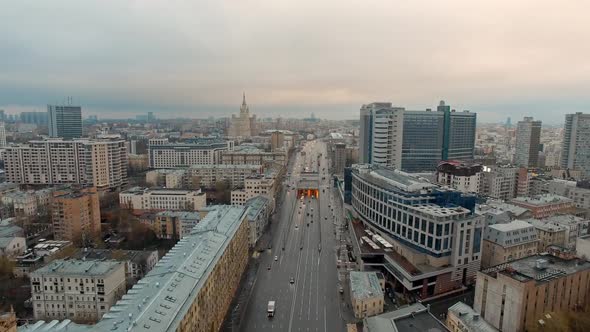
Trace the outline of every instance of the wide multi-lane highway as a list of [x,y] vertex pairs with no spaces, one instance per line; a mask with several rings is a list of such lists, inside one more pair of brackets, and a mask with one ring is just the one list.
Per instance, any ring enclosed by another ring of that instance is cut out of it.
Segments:
[[[318,141],[307,142],[303,149],[305,156],[298,153],[289,173],[284,201],[278,207],[277,215],[280,217],[273,233],[272,248],[264,252],[258,257],[260,264],[253,290],[248,300],[240,330],[245,331],[325,331],[344,331],[345,324],[342,318],[336,261],[332,203],[325,144]],[[300,172],[307,171],[319,173],[319,198],[297,196],[296,187]],[[274,317],[267,317],[267,309],[268,301],[276,301],[276,309]]]

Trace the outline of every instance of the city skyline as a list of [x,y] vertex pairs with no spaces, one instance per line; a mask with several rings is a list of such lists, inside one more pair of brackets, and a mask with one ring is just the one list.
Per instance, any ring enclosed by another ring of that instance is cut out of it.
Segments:
[[[562,5],[557,12],[549,1],[510,3],[478,4],[462,1],[403,4],[375,1],[368,6],[358,7],[350,3],[315,2],[280,3],[257,1],[244,1],[237,3],[123,3],[112,1],[82,4],[70,1],[56,1],[46,5],[25,1],[10,6],[3,11],[0,36],[9,41],[1,46],[6,66],[0,76],[0,108],[10,113],[43,109],[69,95],[84,108],[85,116],[128,117],[153,110],[161,118],[176,116],[203,118],[213,113],[217,116],[229,116],[238,110],[241,92],[246,89],[252,113],[271,116],[306,115],[314,111],[318,117],[330,119],[354,119],[361,104],[391,100],[394,105],[413,110],[432,109],[442,98],[458,110],[468,109],[477,113],[481,122],[496,122],[530,115],[548,124],[563,123],[565,114],[586,111],[589,67],[586,62],[590,48],[577,40],[586,40],[589,22],[584,21],[582,3]],[[26,16],[36,24],[24,27],[14,19]],[[533,4],[536,20],[522,20]],[[549,22],[570,22],[566,26]]]

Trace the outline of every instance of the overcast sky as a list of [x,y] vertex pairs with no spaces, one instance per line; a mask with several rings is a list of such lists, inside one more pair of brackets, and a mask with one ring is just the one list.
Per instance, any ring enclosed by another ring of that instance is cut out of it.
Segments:
[[242,91],[246,92],[251,111],[259,116],[308,116],[311,111],[323,118],[357,118],[360,104],[386,100],[410,109],[434,108],[441,98],[454,108],[476,111],[480,121],[501,121],[510,115],[514,121],[528,114],[549,123],[562,123],[564,114],[579,111],[590,112],[590,2],[583,0],[554,1],[538,0],[455,1],[333,0],[202,0],[183,1],[119,0],[82,1],[78,0],[0,0],[0,107],[11,113],[27,110],[44,110],[47,103],[62,102],[68,95],[83,106],[85,115],[126,116],[152,111],[162,118],[180,115],[195,117],[223,116],[238,112]]

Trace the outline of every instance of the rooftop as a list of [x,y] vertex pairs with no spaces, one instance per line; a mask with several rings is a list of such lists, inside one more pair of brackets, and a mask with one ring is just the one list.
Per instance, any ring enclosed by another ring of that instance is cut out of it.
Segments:
[[540,254],[526,257],[513,261],[483,270],[482,273],[495,277],[497,272],[521,282],[535,281],[540,283],[570,275],[590,269],[590,262],[574,258],[572,259],[566,259],[547,254]]
[[574,201],[569,198],[557,195],[547,194],[546,195],[542,195],[530,197],[518,197],[513,199],[512,202],[520,204],[536,206],[540,206],[547,205],[563,203],[571,203]]
[[496,230],[500,232],[507,232],[531,228],[533,226],[529,223],[525,221],[519,220],[513,220],[512,222],[500,224],[496,224],[488,226],[490,228]]
[[121,192],[121,194],[125,194],[142,195],[146,194],[153,195],[198,195],[202,194],[200,189],[195,190],[175,189],[153,188],[133,187],[129,189]]
[[264,196],[260,195],[252,198],[246,201],[245,206],[249,207],[248,208],[248,215],[252,221],[256,215],[257,215],[261,212],[264,207],[269,205],[270,201],[269,197]]
[[85,331],[176,331],[182,319],[190,308],[199,292],[241,224],[245,218],[245,208],[237,206],[215,206],[201,222],[194,227],[190,234],[182,239],[157,263],[155,267],[110,309],[97,324],[92,326],[76,324],[66,320],[53,325],[41,321],[20,330],[29,332],[42,330],[47,332],[66,331],[74,332]]
[[424,190],[436,188],[439,186],[432,183],[423,178],[401,171],[389,168],[372,165],[363,164],[361,165],[355,165],[355,169],[359,172],[355,173],[360,177],[368,181],[381,187],[395,191],[399,191],[401,189],[408,192],[418,192]]
[[11,237],[16,235],[17,234],[23,234],[24,230],[20,227],[15,225],[10,224],[4,225],[5,224],[0,224],[0,237]]
[[526,222],[538,229],[548,232],[554,232],[565,231],[566,228],[564,226],[552,224],[545,221],[546,220],[530,219],[525,219],[525,223]]
[[240,169],[257,170],[261,168],[261,166],[259,165],[241,164],[215,164],[211,165],[205,164],[195,164],[197,165],[192,165],[188,168],[193,169]]
[[200,213],[198,212],[182,211],[163,211],[156,213],[156,216],[161,217],[175,217],[181,219],[194,219],[199,220],[200,218]]
[[448,311],[454,313],[457,318],[467,327],[469,332],[497,332],[498,330],[489,323],[479,316],[479,315],[473,308],[468,305],[464,303],[459,301],[449,308]]
[[368,272],[350,271],[350,282],[352,297],[356,299],[366,299],[374,297],[383,297],[383,292],[380,285],[378,276],[376,272]]
[[523,207],[512,204],[506,203],[499,201],[493,200],[489,200],[485,204],[477,205],[476,209],[476,213],[480,214],[489,213],[495,214],[499,214],[503,212],[509,212],[515,216],[518,217],[524,214],[530,210]]
[[433,316],[424,305],[417,303],[396,310],[372,317],[366,318],[364,320],[364,326],[368,332],[414,332],[418,331],[437,332],[444,332],[449,331],[444,324]]
[[145,261],[149,256],[153,254],[153,251],[141,250],[123,250],[101,249],[80,249],[70,256],[70,257],[74,259],[93,260],[107,260],[126,261],[130,261],[136,263],[141,263]]
[[34,271],[33,274],[50,274],[73,275],[83,275],[100,276],[109,274],[116,270],[120,265],[122,263],[115,261],[88,261],[72,259],[67,260],[55,260],[50,263],[49,264]]

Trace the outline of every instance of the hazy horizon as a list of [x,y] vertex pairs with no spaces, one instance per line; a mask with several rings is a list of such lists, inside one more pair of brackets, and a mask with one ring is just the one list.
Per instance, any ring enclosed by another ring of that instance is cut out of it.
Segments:
[[525,0],[484,3],[463,0],[396,3],[385,1],[283,1],[243,0],[235,2],[213,1],[125,1],[107,0],[91,2],[60,0],[45,2],[26,0],[5,5],[0,13],[0,51],[4,60],[0,63],[0,107],[10,114],[22,111],[44,111],[46,104],[63,101],[68,95],[84,108],[84,116],[131,117],[153,110],[158,117],[182,116],[199,118],[227,116],[238,113],[242,91],[246,92],[251,111],[261,117],[292,116],[307,117],[312,111],[321,119],[355,119],[361,104],[384,100],[414,110],[434,108],[442,98],[454,109],[476,111],[479,122],[500,122],[510,116],[513,122],[530,115],[548,124],[563,122],[565,113],[588,112],[590,80],[590,43],[590,22],[585,18],[590,3],[579,1],[564,3]]

